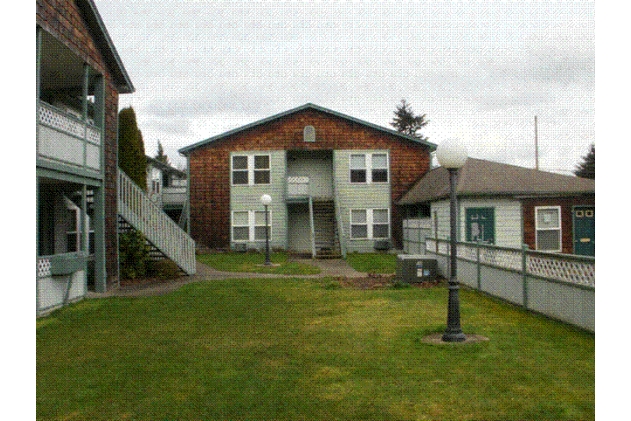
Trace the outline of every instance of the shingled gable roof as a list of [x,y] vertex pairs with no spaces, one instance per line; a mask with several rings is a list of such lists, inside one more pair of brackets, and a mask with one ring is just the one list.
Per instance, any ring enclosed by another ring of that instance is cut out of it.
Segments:
[[[564,196],[578,194],[595,194],[595,180],[541,171],[522,167],[473,158],[468,158],[465,164],[459,171],[456,192],[459,197],[466,196]],[[430,171],[422,178],[399,200],[398,204],[405,205],[435,201],[449,197],[449,174],[447,168],[439,167]]]
[[182,148],[177,151],[181,154],[185,155],[198,148],[203,147],[211,143],[241,132],[257,127],[290,115],[299,112],[309,109],[328,114],[351,121],[358,124],[398,137],[405,140],[427,145],[431,151],[435,150],[437,145],[430,142],[420,140],[414,137],[408,136],[394,130],[389,129],[337,112],[308,102],[307,104],[285,111],[226,132]]
[[93,0],[78,0],[77,5],[82,12],[94,39],[98,46],[114,78],[119,93],[133,93],[135,89],[110,37],[103,21]]

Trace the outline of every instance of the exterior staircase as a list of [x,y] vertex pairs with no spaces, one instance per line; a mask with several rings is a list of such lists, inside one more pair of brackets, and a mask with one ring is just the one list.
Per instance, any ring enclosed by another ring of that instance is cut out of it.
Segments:
[[161,208],[151,201],[145,191],[136,185],[124,172],[118,169],[118,214],[119,230],[123,231],[133,229],[142,232],[151,248],[150,257],[154,259],[169,258],[187,275],[192,275],[196,273],[195,250],[195,241],[184,231],[167,215],[163,212]]
[[340,249],[339,237],[337,229],[338,225],[336,221],[334,201],[318,202],[314,201],[312,205],[313,207],[313,218],[315,250],[315,257],[324,259],[327,258],[341,258],[342,256]]

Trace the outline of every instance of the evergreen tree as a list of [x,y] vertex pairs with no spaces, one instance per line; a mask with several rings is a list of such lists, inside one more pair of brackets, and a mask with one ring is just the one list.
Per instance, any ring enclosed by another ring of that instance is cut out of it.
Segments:
[[132,107],[128,107],[121,110],[119,114],[119,143],[118,147],[119,167],[124,172],[140,187],[145,191],[147,187],[146,170],[147,165],[142,134],[137,125],[135,112]]
[[582,162],[576,165],[574,172],[575,175],[579,177],[591,179],[595,179],[595,144],[591,144],[590,150],[586,155],[582,157]]
[[163,146],[162,145],[160,141],[158,141],[158,147],[157,152],[154,158],[158,161],[170,166],[171,165],[170,161],[168,157],[164,152]]
[[391,123],[390,123],[397,131],[409,136],[414,137],[422,141],[427,141],[428,138],[417,132],[429,123],[426,119],[426,114],[420,115],[415,115],[409,103],[407,103],[405,99],[401,99],[401,104],[397,106],[394,112],[394,117]]

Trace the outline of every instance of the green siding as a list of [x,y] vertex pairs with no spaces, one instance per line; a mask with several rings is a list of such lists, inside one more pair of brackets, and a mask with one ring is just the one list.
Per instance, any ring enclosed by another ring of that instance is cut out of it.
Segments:
[[[287,209],[285,201],[286,157],[285,151],[240,151],[231,153],[230,161],[233,155],[270,155],[270,185],[231,185],[230,206],[231,211],[230,220],[230,230],[232,234],[232,212],[249,210],[262,211],[264,207],[259,200],[263,194],[270,194],[272,201],[269,210],[271,214],[271,238],[270,247],[287,248]],[[248,248],[265,248],[265,241],[247,242]]]
[[[350,213],[351,209],[391,209],[391,195],[390,182],[384,183],[363,184],[350,182],[350,155],[361,153],[388,153],[388,150],[374,150],[342,150],[334,151],[334,184],[336,201],[340,211],[342,221],[347,252],[374,252],[374,240],[350,240]],[[392,232],[392,226],[390,226],[390,232]]]

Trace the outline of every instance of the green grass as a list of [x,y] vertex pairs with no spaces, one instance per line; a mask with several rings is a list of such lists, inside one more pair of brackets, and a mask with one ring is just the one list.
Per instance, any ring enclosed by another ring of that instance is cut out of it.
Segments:
[[397,256],[393,254],[383,253],[348,253],[346,259],[348,264],[356,270],[362,272],[368,273],[389,274],[394,274],[396,271],[396,262]]
[[265,258],[265,253],[219,253],[199,255],[196,257],[198,261],[220,271],[258,273],[265,273],[283,275],[308,275],[320,273],[320,269],[314,266],[302,263],[291,261],[286,253],[270,253],[270,259],[272,266],[264,266]]
[[432,345],[422,342],[423,336],[445,330],[447,291],[444,287],[370,290],[327,288],[333,279],[301,280],[284,278],[217,281],[187,285],[170,294],[156,297],[87,299],[37,321],[37,418],[65,420],[235,420],[300,419],[304,420],[521,419],[537,420],[594,419],[595,348],[593,335],[529,313],[465,289],[460,292],[463,331],[487,336],[490,341],[464,345]]

